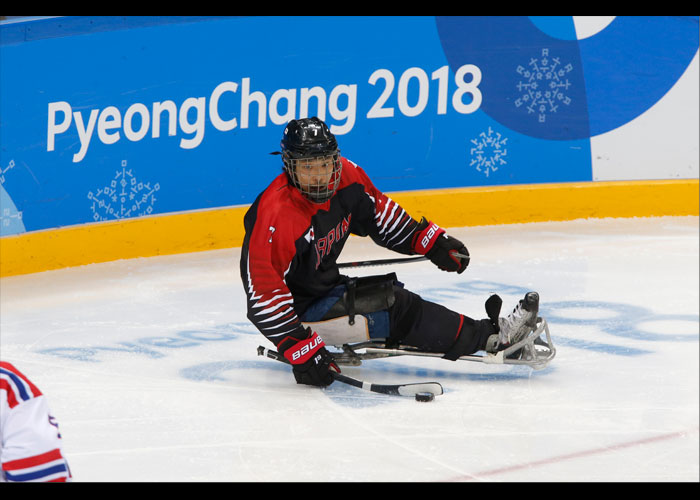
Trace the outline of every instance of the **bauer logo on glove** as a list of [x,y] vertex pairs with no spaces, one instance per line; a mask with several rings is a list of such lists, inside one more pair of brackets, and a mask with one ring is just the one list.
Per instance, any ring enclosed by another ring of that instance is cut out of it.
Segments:
[[301,347],[291,352],[291,356],[287,355],[291,358],[292,363],[297,363],[300,359],[303,363],[303,358],[310,353],[315,352],[316,348],[324,345],[322,340],[315,332],[310,341],[302,344]]
[[432,223],[427,230],[421,240],[422,249],[426,252],[432,247],[433,238],[440,234],[445,232],[440,227],[433,223]]

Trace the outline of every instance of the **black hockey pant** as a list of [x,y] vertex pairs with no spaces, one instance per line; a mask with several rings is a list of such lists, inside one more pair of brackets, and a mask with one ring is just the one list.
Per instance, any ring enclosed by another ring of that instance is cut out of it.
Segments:
[[401,287],[394,287],[394,294],[396,298],[395,304],[389,309],[391,329],[391,333],[388,343],[396,342],[430,352],[446,353],[446,358],[452,359],[484,349],[489,336],[497,332],[490,319],[475,320],[469,317],[453,311],[441,305],[425,300],[418,295]]
[[385,276],[373,276],[349,280],[345,285],[344,292],[341,297],[336,291],[332,300],[325,300],[326,304],[331,304],[317,320],[325,320],[347,315],[352,322],[355,314],[362,315],[375,322],[380,315],[388,318],[388,326],[383,334],[389,346],[403,345],[415,347],[424,351],[439,353],[445,353],[445,358],[452,359],[484,349],[489,336],[497,331],[492,321],[488,319],[476,320],[429,301],[406,289],[396,279],[396,275],[392,273]]

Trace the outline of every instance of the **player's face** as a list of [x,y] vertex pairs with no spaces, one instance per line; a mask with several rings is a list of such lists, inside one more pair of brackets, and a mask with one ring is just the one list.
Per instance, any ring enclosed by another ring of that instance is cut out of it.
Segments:
[[334,170],[334,160],[333,156],[312,158],[296,160],[296,166],[295,170],[297,181],[302,189],[310,193],[319,193],[327,190]]

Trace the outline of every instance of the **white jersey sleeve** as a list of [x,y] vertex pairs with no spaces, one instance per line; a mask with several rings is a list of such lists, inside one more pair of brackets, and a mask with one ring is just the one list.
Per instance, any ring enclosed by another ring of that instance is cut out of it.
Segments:
[[39,482],[64,482],[72,479],[68,464],[63,455],[61,438],[56,421],[52,415],[45,397],[35,385],[12,365],[6,362],[0,362],[0,436],[2,440],[0,449],[1,481],[10,482],[32,481]]

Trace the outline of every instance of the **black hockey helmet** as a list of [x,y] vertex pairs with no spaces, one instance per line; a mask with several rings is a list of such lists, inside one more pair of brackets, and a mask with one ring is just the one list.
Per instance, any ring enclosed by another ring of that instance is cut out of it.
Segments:
[[293,159],[324,156],[336,154],[338,150],[337,140],[325,123],[316,117],[291,120],[285,128],[281,143],[282,155]]
[[[342,168],[337,141],[326,124],[317,117],[312,117],[290,121],[285,128],[281,142],[281,151],[284,168],[293,184],[306,197],[315,203],[323,203],[332,197],[339,184]],[[329,176],[318,183],[302,183],[296,174],[301,165],[307,166],[314,162],[318,163],[319,159],[325,159],[328,166]]]

